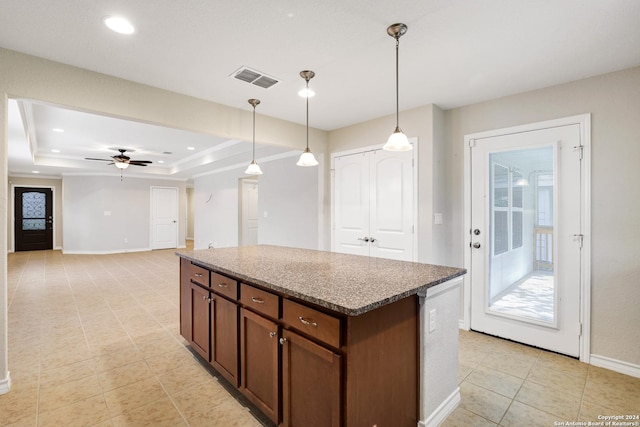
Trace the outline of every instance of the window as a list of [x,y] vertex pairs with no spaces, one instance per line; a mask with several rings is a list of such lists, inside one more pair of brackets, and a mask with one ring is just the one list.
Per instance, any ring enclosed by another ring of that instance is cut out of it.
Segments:
[[523,209],[524,189],[521,183],[523,179],[523,173],[492,161],[492,178],[491,182],[492,208],[492,224],[493,256],[499,255],[523,246]]

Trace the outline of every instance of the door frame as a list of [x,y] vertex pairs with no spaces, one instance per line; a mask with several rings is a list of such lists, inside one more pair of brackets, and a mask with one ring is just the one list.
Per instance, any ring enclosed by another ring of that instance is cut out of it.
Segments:
[[11,196],[10,223],[10,238],[11,246],[8,250],[8,252],[15,252],[15,238],[16,240],[15,231],[15,187],[34,188],[44,188],[52,190],[52,200],[51,200],[53,220],[52,227],[52,246],[53,250],[57,250],[62,249],[56,246],[56,205],[55,201],[56,195],[55,190],[55,186],[45,185],[37,185],[31,184],[27,185],[11,183],[10,198]]
[[[334,251],[335,237],[335,218],[334,214],[335,194],[335,158],[350,155],[363,153],[382,149],[384,144],[379,144],[353,149],[331,153],[330,176],[330,251]],[[418,262],[419,258],[418,249],[419,224],[418,217],[418,180],[419,160],[418,152],[419,148],[418,139],[415,137],[408,137],[409,143],[413,145],[413,214],[413,262]]]
[[149,246],[151,250],[154,250],[154,218],[155,220],[154,211],[154,190],[159,189],[166,189],[175,190],[176,199],[175,210],[176,223],[175,230],[175,248],[179,248],[180,224],[180,214],[179,216],[180,208],[180,191],[178,187],[160,186],[155,186],[151,185],[149,193],[150,201],[149,209],[150,207],[149,238]]
[[460,329],[470,330],[471,326],[471,222],[471,149],[476,139],[501,136],[575,124],[579,125],[582,148],[581,177],[581,208],[583,243],[581,251],[579,320],[581,327],[581,333],[579,339],[579,357],[582,362],[589,363],[590,357],[591,278],[591,119],[591,113],[586,113],[578,115],[470,134],[464,136],[464,196],[463,209],[464,221],[463,236],[464,267],[469,272],[464,276],[463,293],[462,318],[460,322]]

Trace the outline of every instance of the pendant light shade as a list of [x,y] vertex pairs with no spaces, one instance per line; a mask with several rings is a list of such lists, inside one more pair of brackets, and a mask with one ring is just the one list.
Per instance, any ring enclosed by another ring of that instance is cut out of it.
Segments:
[[412,145],[410,144],[406,135],[404,134],[399,126],[399,46],[399,40],[401,36],[405,34],[407,30],[407,26],[401,23],[397,23],[387,27],[387,33],[396,40],[396,127],[393,133],[389,137],[382,149],[389,151],[408,151],[413,149]]
[[304,70],[300,72],[300,76],[306,81],[306,142],[306,148],[300,157],[297,163],[298,166],[309,167],[318,165],[318,162],[309,148],[309,84],[309,80],[315,76],[315,72],[308,70]]
[[245,174],[252,175],[259,175],[263,173],[260,168],[255,159],[255,110],[256,106],[260,104],[260,100],[256,99],[249,99],[248,101],[251,106],[252,104],[253,110],[253,123],[252,146],[252,161],[245,171]]

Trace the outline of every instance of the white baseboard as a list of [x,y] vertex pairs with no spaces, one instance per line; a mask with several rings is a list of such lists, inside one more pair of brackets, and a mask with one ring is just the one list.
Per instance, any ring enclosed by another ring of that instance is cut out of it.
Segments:
[[635,377],[640,379],[640,365],[630,363],[602,356],[591,354],[590,357],[590,364],[617,372]]
[[465,330],[468,331],[471,329],[467,327],[466,328],[465,321],[462,319],[460,319],[459,322],[459,329]]
[[63,254],[94,255],[101,255],[114,254],[136,252],[140,252],[151,251],[151,248],[130,248],[126,249],[117,249],[105,251],[95,251],[73,250],[62,250]]
[[0,380],[0,395],[10,392],[11,384],[10,372],[7,372],[7,375],[5,379]]
[[439,427],[446,419],[457,407],[461,401],[460,388],[457,386],[453,393],[441,403],[425,421],[420,420],[417,427]]

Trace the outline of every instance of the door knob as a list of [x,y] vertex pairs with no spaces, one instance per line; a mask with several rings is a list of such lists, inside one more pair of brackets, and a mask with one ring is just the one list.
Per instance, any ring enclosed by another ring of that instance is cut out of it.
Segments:
[[479,242],[475,242],[472,244],[473,248],[476,248],[477,249],[481,247],[481,244]]
[[367,237],[363,237],[365,238],[358,238],[357,240],[363,241],[365,242],[369,242],[369,238]]
[[474,232],[473,230],[474,235],[480,235],[481,233],[482,232],[478,229],[474,229]]

